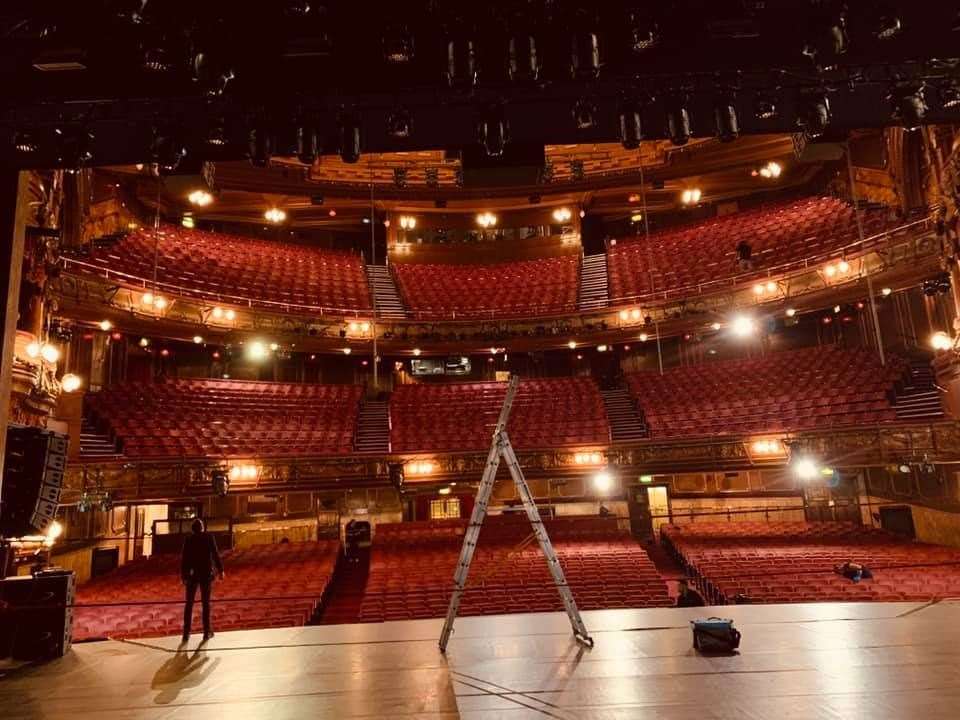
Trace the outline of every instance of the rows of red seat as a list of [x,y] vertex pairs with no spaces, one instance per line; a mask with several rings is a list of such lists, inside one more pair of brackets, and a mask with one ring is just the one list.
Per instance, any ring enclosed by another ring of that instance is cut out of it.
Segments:
[[[225,580],[213,583],[212,623],[215,631],[304,625],[312,618],[330,582],[338,555],[339,543],[335,541],[257,545],[222,553],[226,573]],[[179,579],[179,555],[156,555],[131,562],[80,587],[77,594],[73,633],[75,641],[107,637],[124,638],[175,635],[181,633],[183,616],[183,587]],[[199,632],[201,628],[199,593],[194,611],[193,628]]]
[[248,382],[228,380],[177,380],[152,383],[119,383],[88,397],[91,412],[102,429],[120,441],[122,452],[129,457],[243,457],[299,455],[348,454],[353,450],[353,441],[362,390],[360,386]]
[[896,420],[893,404],[895,382],[902,377],[907,363],[895,356],[889,356],[886,367],[881,366],[875,355],[867,350],[843,350],[830,345],[774,354],[758,359],[717,362],[666,370],[662,375],[656,372],[629,373],[626,377],[631,394],[644,415],[651,437],[670,437],[778,431],[849,425],[866,425]]
[[[398,386],[390,400],[391,442],[394,452],[439,451],[470,451],[483,449],[490,444],[493,429],[502,407],[506,391],[506,383],[483,382],[479,383],[415,384]],[[610,430],[602,397],[596,384],[591,378],[558,378],[521,380],[508,425],[508,433],[517,447],[543,447],[606,444],[610,443]]]
[[[828,601],[923,601],[960,595],[960,549],[907,541],[880,530],[861,527],[851,523],[827,523],[697,522],[692,524],[664,526],[663,540],[697,581],[712,603],[734,602],[738,595],[754,603]],[[855,583],[834,571],[834,567],[849,561],[867,565],[874,577]]]
[[[758,208],[652,233],[650,238],[619,239],[607,252],[610,298],[628,300],[654,291],[661,292],[691,287],[742,274],[744,280],[765,274],[765,269],[828,253],[858,240],[858,231],[853,207],[847,203],[830,197],[812,197],[799,200],[774,203]],[[891,229],[898,224],[886,209],[865,209],[863,213],[864,231],[869,236]],[[741,240],[746,240],[752,247],[753,270],[745,273],[738,269],[736,247]]]
[[[467,521],[411,522],[377,526],[367,584],[360,613],[361,621],[375,621],[438,617],[446,613]],[[544,521],[578,606],[582,609],[670,606],[666,585],[643,549],[624,531],[618,531],[616,518],[572,517]],[[530,524],[525,516],[489,516],[484,522],[459,614],[467,615],[559,611],[564,608],[538,543],[532,538]]]
[[327,311],[369,310],[372,306],[363,261],[358,255],[291,244],[265,241],[224,233],[188,229],[164,224],[157,234],[148,228],[133,231],[108,248],[94,253],[91,262],[105,269],[153,280],[155,255],[157,259],[156,281],[182,287],[187,292],[239,297],[254,302],[263,301],[320,307]]
[[478,265],[399,263],[392,266],[399,291],[408,309],[418,317],[461,318],[526,317],[573,312],[577,307],[580,262],[578,254],[558,257]]

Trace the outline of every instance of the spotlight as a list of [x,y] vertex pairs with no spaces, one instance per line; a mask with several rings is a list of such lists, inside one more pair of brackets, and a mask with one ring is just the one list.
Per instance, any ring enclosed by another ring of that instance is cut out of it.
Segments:
[[477,215],[476,220],[477,224],[483,228],[487,228],[495,226],[497,223],[498,219],[496,215],[490,212],[485,212]]
[[711,326],[712,330],[717,331],[718,331],[722,328],[722,324],[718,322],[715,322],[711,324]]
[[682,192],[681,199],[682,203],[686,205],[693,205],[699,203],[702,196],[702,191],[698,188],[690,188],[692,189],[687,189]]
[[928,107],[924,97],[924,89],[922,86],[914,91],[908,90],[890,94],[890,98],[892,105],[892,119],[901,124],[907,131],[914,131],[918,129],[924,124]]
[[214,198],[210,192],[200,189],[198,189],[191,192],[188,196],[188,201],[193,205],[200,207],[204,207],[212,203]]
[[587,98],[582,98],[576,102],[573,111],[574,124],[577,130],[587,130],[592,129],[596,126],[597,118],[597,108],[595,104]]
[[410,113],[406,108],[398,107],[393,109],[387,117],[386,122],[387,134],[396,139],[408,139],[412,134],[412,118]]
[[535,38],[528,34],[522,34],[510,38],[508,50],[508,70],[511,81],[519,83],[535,83],[539,76],[540,65]]
[[950,350],[954,344],[953,340],[946,332],[938,331],[933,334],[930,339],[930,345],[937,351],[943,351]]
[[798,126],[802,128],[807,139],[815,139],[822,136],[831,122],[832,116],[829,101],[826,95],[819,94],[810,97],[803,103],[800,117],[797,121]]
[[344,117],[341,121],[339,130],[340,134],[339,154],[341,159],[344,163],[353,164],[357,163],[361,154],[361,128],[359,122],[352,118]]
[[619,118],[619,130],[621,143],[626,150],[633,150],[639,148],[643,136],[641,119],[639,108],[631,103],[629,103],[620,109]]
[[640,342],[646,342],[649,336],[645,333],[640,333],[639,338]]
[[848,46],[848,38],[846,30],[846,19],[843,12],[835,12],[831,13],[827,13],[814,30],[815,35],[804,44],[802,54],[810,58],[818,68],[826,70],[831,69],[835,66],[840,55],[846,53]]
[[412,352],[415,357],[419,357],[420,356],[422,351],[418,348],[414,348]]
[[390,25],[386,28],[383,39],[384,57],[388,63],[399,65],[410,63],[414,56],[415,43],[413,33],[406,23],[398,22]]
[[113,326],[111,321],[106,319],[101,321],[98,325],[102,331],[107,332],[111,330]]
[[893,292],[892,288],[886,287],[884,287],[881,291],[882,295],[885,297],[890,296]]
[[939,95],[942,107],[951,109],[960,106],[960,85],[956,80],[952,80],[945,83],[939,87]]
[[199,335],[195,335],[192,339],[194,344],[202,344],[203,342],[203,337]]
[[501,157],[508,141],[509,127],[503,115],[503,106],[495,105],[485,109],[477,125],[477,141],[484,149],[488,157]]
[[273,207],[264,212],[264,217],[269,223],[278,224],[284,222],[288,216],[284,210]]
[[600,69],[600,53],[598,36],[592,31],[575,31],[572,40],[571,65],[571,73],[574,79],[581,80],[592,80],[598,77]]
[[139,341],[138,340],[138,345],[142,348],[147,348],[150,344],[149,338],[141,337]]
[[793,464],[794,471],[800,480],[808,481],[817,477],[820,471],[818,464],[810,458],[803,457],[797,459]]
[[592,481],[594,489],[600,494],[605,494],[609,492],[613,486],[613,477],[609,470],[605,469],[594,474]]
[[258,341],[253,341],[246,346],[246,355],[250,360],[259,361],[265,359],[268,355],[268,349],[265,343]]
[[760,176],[769,179],[777,179],[782,173],[782,166],[778,163],[774,161],[771,161],[762,167],[757,172]]
[[273,153],[274,145],[274,139],[267,129],[263,127],[256,127],[249,130],[248,141],[248,154],[251,164],[257,167],[266,167],[269,163]]
[[667,133],[672,143],[677,146],[682,146],[688,143],[692,133],[690,117],[685,98],[677,98],[672,100],[667,112]]
[[[213,471],[211,474],[211,487],[213,492],[220,497],[226,497],[229,491],[230,483],[230,479],[227,472],[219,469]],[[237,469],[239,472],[239,468],[233,468],[230,470]]]
[[52,364],[57,362],[59,360],[60,354],[59,350],[53,345],[45,342],[40,349],[40,356],[47,362]]
[[741,315],[734,318],[731,324],[731,328],[734,334],[738,337],[744,338],[754,333],[756,329],[756,323],[752,318]]
[[785,312],[786,316],[791,318],[795,316],[797,311],[793,308],[788,308]]
[[577,344],[574,340],[570,340],[567,344],[568,348],[572,350],[576,349],[577,345]]
[[75,391],[80,388],[82,382],[80,377],[74,374],[65,374],[61,380],[61,387],[64,392],[70,393]]
[[722,93],[715,104],[714,111],[717,137],[722,142],[731,142],[739,136],[739,125],[737,111],[734,102],[734,97],[732,93]]
[[312,166],[316,159],[318,152],[318,136],[315,128],[309,125],[302,125],[297,128],[297,158],[303,165]]
[[879,40],[888,40],[899,34],[902,28],[902,24],[900,18],[892,12],[883,12],[877,19],[874,28],[874,35]]
[[39,342],[33,341],[27,345],[26,350],[28,357],[33,358],[39,357],[41,350],[41,346]]
[[352,351],[351,347],[346,347],[342,349],[343,354],[346,355],[350,355]]
[[447,49],[447,79],[450,87],[460,89],[467,89],[473,87],[477,80],[477,57],[476,48],[473,40],[460,38],[448,40]]
[[569,221],[572,217],[572,212],[567,208],[564,207],[555,209],[552,214],[553,219],[558,223],[563,223]]

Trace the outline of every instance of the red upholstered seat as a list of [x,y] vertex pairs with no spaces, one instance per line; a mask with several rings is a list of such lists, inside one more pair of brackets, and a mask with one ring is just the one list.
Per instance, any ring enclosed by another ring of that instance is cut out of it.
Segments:
[[87,398],[91,412],[102,428],[119,440],[123,453],[130,457],[272,457],[294,455],[344,455],[353,451],[353,442],[362,388],[354,385],[317,385],[216,380],[186,380],[176,379],[155,383],[123,383],[112,386]]
[[[506,392],[506,384],[491,382],[400,385],[393,393],[390,404],[391,426],[391,446],[395,452],[478,450],[488,447]],[[605,445],[610,443],[610,432],[602,397],[596,384],[591,378],[572,378],[522,379],[508,425],[508,432],[516,447],[547,447],[569,445]]]

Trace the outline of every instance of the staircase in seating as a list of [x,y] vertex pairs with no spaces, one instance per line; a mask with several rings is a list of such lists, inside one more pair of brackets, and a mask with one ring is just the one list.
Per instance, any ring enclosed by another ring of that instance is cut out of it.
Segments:
[[895,407],[897,420],[915,421],[919,420],[930,421],[942,420],[945,416],[940,391],[936,388],[934,373],[929,363],[920,361],[911,363],[906,375],[903,388],[896,395]]
[[80,437],[80,457],[84,459],[112,458],[120,455],[115,442],[109,435],[101,431],[85,417],[82,422]]
[[356,555],[352,559],[341,556],[331,583],[320,619],[320,624],[342,624],[360,622],[360,611],[369,572],[370,548],[360,548],[355,551]]
[[607,257],[605,253],[591,255],[584,255],[582,259],[578,305],[581,310],[591,310],[606,307],[609,303],[609,295],[607,265]]
[[626,388],[619,387],[614,389],[601,391],[611,429],[611,437],[614,442],[635,440],[648,437],[647,428],[634,402]]
[[359,413],[356,437],[356,448],[359,452],[386,453],[390,452],[390,426],[388,403],[384,401],[365,401],[362,405]]
[[407,317],[407,313],[401,299],[392,275],[388,267],[383,265],[367,265],[366,270],[369,284],[374,297],[378,317],[389,319],[403,319]]

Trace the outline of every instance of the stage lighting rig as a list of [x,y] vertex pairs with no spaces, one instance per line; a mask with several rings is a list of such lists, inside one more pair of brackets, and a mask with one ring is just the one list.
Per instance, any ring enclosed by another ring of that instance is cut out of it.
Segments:
[[942,107],[952,109],[960,106],[960,84],[955,80],[949,80],[940,85],[938,92]]
[[692,134],[691,121],[688,106],[688,94],[684,91],[675,94],[667,99],[667,114],[666,123],[668,136],[673,144],[677,146],[686,145]]
[[361,156],[362,140],[361,126],[358,118],[348,113],[344,113],[340,118],[339,131],[339,154],[343,162],[350,164],[354,164],[358,162]]
[[302,164],[310,166],[315,162],[318,152],[318,135],[316,129],[311,124],[305,123],[297,127],[297,155],[298,159]]
[[629,13],[628,20],[630,35],[630,48],[637,53],[641,53],[657,45],[660,40],[660,33],[658,24],[648,11],[639,8]]
[[755,96],[754,105],[754,115],[759,120],[768,120],[776,118],[778,114],[778,110],[776,97],[771,93],[763,91],[759,91]]
[[797,124],[803,131],[807,139],[815,139],[821,137],[828,127],[832,119],[832,115],[828,97],[823,93],[815,93],[805,98],[801,105],[801,113],[797,120]]
[[601,64],[599,40],[597,34],[590,30],[576,30],[572,38],[571,63],[571,74],[574,79],[584,81],[594,80],[599,76]]
[[274,151],[275,139],[272,133],[263,125],[261,125],[250,129],[248,137],[248,156],[252,164],[256,167],[266,167],[269,163]]
[[93,158],[92,148],[95,138],[93,132],[86,127],[74,128],[68,128],[60,126],[54,129],[54,151],[57,165],[72,169],[78,168],[90,163]]
[[504,116],[504,109],[502,104],[495,104],[487,107],[482,111],[477,126],[477,141],[484,149],[488,157],[501,157],[509,140],[509,125]]
[[892,107],[892,119],[901,124],[906,130],[911,131],[917,130],[924,124],[928,107],[924,95],[926,86],[922,85],[918,88],[902,88],[893,90],[888,97]]
[[408,139],[412,134],[413,123],[411,114],[405,107],[399,106],[391,111],[387,116],[386,123],[387,134],[396,139]]
[[619,112],[619,136],[623,147],[628,150],[636,150],[640,145],[643,136],[641,115],[639,106],[634,102],[623,102]]
[[577,130],[587,130],[592,129],[596,126],[597,120],[597,107],[595,103],[588,98],[581,98],[575,104],[573,110],[573,117],[575,126]]
[[540,60],[538,55],[536,39],[531,33],[518,33],[510,38],[508,48],[508,73],[511,80],[516,83],[523,84],[531,84],[538,81],[540,70]]
[[388,63],[396,65],[408,64],[413,60],[415,47],[414,35],[409,25],[401,21],[388,23],[383,33],[383,42],[384,58]]
[[468,38],[451,38],[447,44],[447,66],[446,73],[449,86],[455,89],[469,89],[476,85],[478,73],[477,58],[477,49],[473,40]]
[[844,7],[837,7],[832,3],[825,3],[822,12],[816,14],[812,21],[808,32],[809,36],[802,49],[802,54],[810,58],[817,68],[823,70],[829,70],[835,67],[840,56],[847,52],[849,40],[846,25],[846,13]]
[[722,91],[716,101],[714,111],[717,137],[722,143],[731,142],[739,136],[740,130],[739,121],[735,104],[735,94],[731,91]]

